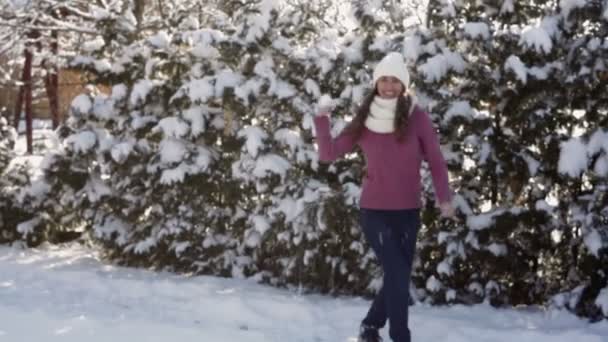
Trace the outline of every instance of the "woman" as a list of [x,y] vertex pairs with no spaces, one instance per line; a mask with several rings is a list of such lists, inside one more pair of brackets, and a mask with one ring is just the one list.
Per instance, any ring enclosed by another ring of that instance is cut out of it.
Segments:
[[366,97],[353,120],[338,137],[332,138],[330,134],[329,108],[321,108],[314,119],[319,150],[319,160],[329,162],[353,150],[355,145],[359,145],[365,157],[367,171],[362,183],[362,191],[360,201],[360,219],[364,234],[379,260],[384,273],[383,284],[361,325],[359,342],[376,342],[381,340],[378,330],[389,320],[389,335],[394,342],[411,342],[408,321],[409,284],[417,234],[420,224],[421,190],[420,169],[423,158],[429,163],[435,192],[442,216],[451,218],[454,214],[446,164],[441,152],[437,136],[428,114],[414,104],[412,97],[408,94],[409,74],[400,53],[389,53],[379,63],[373,71],[373,91]]

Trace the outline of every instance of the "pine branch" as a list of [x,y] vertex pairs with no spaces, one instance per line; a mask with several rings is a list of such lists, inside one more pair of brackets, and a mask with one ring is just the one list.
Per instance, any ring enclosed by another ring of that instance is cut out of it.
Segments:
[[[16,42],[20,41],[24,38],[22,34],[18,34],[17,36],[12,38],[11,40],[7,42],[5,46],[0,49],[0,56],[4,55],[6,53],[14,47]],[[5,38],[9,38],[6,36],[1,38],[0,37],[0,42],[4,42]],[[13,35],[12,32],[11,35]]]
[[36,31],[47,31],[70,32],[74,32],[84,34],[97,35],[98,33],[97,31],[84,29],[72,26],[71,25],[63,27],[59,26],[52,26],[29,24],[14,24],[6,22],[0,22],[0,27],[5,27],[18,28]]

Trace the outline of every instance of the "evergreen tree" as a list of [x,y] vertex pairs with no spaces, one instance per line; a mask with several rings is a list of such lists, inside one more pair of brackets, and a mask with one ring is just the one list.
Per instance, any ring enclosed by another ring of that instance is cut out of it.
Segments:
[[6,119],[0,116],[0,172],[4,172],[13,158],[14,158],[14,153],[13,151],[16,140],[17,135],[15,130],[10,127]]
[[595,319],[607,317],[608,310],[600,304],[606,297],[608,281],[606,263],[608,255],[608,226],[606,220],[606,186],[608,179],[606,168],[607,137],[605,132],[608,116],[606,65],[608,46],[600,43],[608,32],[608,5],[604,2],[591,1],[583,3],[561,2],[559,10],[561,15],[559,23],[563,30],[556,45],[563,47],[565,72],[562,81],[566,89],[564,94],[570,110],[567,114],[575,120],[568,130],[559,131],[559,159],[554,166],[556,171],[555,192],[559,194],[559,212],[554,235],[560,239],[560,247],[552,255],[552,271],[559,270],[555,274],[556,284],[554,288],[562,293],[554,298],[556,302],[582,315]]
[[[184,12],[185,7],[176,6],[161,19],[149,15],[145,24],[135,22],[129,6],[93,8],[99,37],[85,45],[86,54],[77,57],[72,64],[89,72],[93,81],[111,86],[111,94],[83,94],[74,100],[73,113],[65,129],[64,152],[50,164],[56,175],[83,171],[86,176],[73,198],[82,198],[83,217],[91,222],[93,236],[104,242],[110,255],[121,262],[232,276],[251,276],[276,284],[293,284],[335,293],[374,289],[371,255],[358,229],[357,203],[362,160],[347,159],[330,166],[319,166],[313,143],[312,118],[315,103],[323,93],[338,99],[339,111],[348,113],[369,86],[368,63],[382,56],[390,39],[348,34],[348,30],[329,21],[340,17],[339,6],[325,2],[280,4],[271,1],[223,2],[218,8],[205,7],[204,15]],[[337,119],[335,132],[345,125],[345,119]]]
[[[309,94],[298,99],[295,89],[311,83],[296,71],[307,70],[309,61],[288,56],[297,46],[287,40],[297,8],[273,7],[272,2],[262,1],[232,8],[228,2],[221,6],[227,13],[214,12],[213,16],[185,15],[181,7],[166,19],[176,25],[147,32],[136,31],[129,7],[95,9],[100,36],[85,47],[89,54],[75,58],[74,64],[90,73],[93,80],[112,86],[111,94],[82,95],[75,99],[64,142],[65,153],[55,160],[68,167],[67,174],[84,170],[88,176],[76,198],[87,195],[91,210],[85,212],[92,223],[92,234],[102,241],[116,260],[135,265],[150,265],[223,275],[258,277],[277,284],[302,280],[303,269],[296,270],[311,254],[302,247],[294,257],[293,246],[315,238],[316,217],[305,208],[318,198],[319,185],[309,181],[311,177],[310,164],[316,163],[316,154],[309,143],[302,142],[302,113],[311,114]],[[314,18],[302,18],[302,25],[310,25]],[[310,37],[292,34],[294,39],[310,39]],[[303,164],[304,170],[297,169],[294,164]],[[234,21],[227,21],[228,14],[233,15]],[[200,28],[201,21],[209,26]]]
[[5,173],[14,156],[13,148],[15,143],[16,133],[8,124],[6,119],[0,116],[0,176],[2,174],[0,186],[0,215],[1,231],[0,242],[4,243],[14,240],[14,229],[9,229],[8,215],[13,208],[10,208],[11,198],[7,188],[10,184],[6,180]]
[[[418,37],[421,63],[419,70],[426,81],[423,92],[429,96],[433,111],[440,114],[443,135],[449,139],[449,164],[454,174],[459,206],[466,219],[466,225],[437,226],[434,231],[443,248],[437,250],[431,245],[425,251],[426,269],[435,274],[434,280],[426,284],[434,302],[456,301],[463,302],[489,300],[493,303],[528,304],[545,302],[559,287],[560,281],[569,268],[555,265],[555,259],[567,259],[568,251],[557,248],[556,231],[569,230],[573,227],[557,226],[560,209],[569,204],[557,168],[561,142],[580,128],[578,119],[570,113],[574,110],[587,110],[590,105],[580,106],[584,96],[572,96],[573,83],[583,83],[595,92],[602,92],[598,77],[606,67],[595,62],[595,80],[579,79],[581,73],[573,73],[570,62],[574,52],[573,38],[575,25],[572,21],[573,12],[581,12],[580,21],[595,21],[597,29],[606,24],[597,16],[581,15],[597,5],[562,2],[562,9],[552,2],[473,2],[445,3],[437,1],[430,3],[430,32],[421,33]],[[602,29],[585,31],[583,41],[597,41]]]
[[[16,155],[14,151],[17,135],[16,131],[10,126],[5,118],[0,117],[0,243],[9,243],[20,239],[23,231],[28,231],[35,225],[36,221],[29,221],[34,215],[20,207],[19,203],[23,193],[21,188],[26,186],[29,179],[27,169],[28,164],[15,163]],[[32,244],[36,243],[38,239],[37,234],[31,234],[28,241]]]
[[[8,223],[2,213],[4,243],[25,235],[30,244],[74,238],[84,229],[117,263],[235,277],[250,277],[270,283],[334,293],[370,293],[377,289],[382,276],[361,234],[358,221],[359,180],[366,170],[358,152],[330,164],[318,163],[312,122],[318,101],[329,96],[335,105],[332,133],[337,135],[350,121],[354,110],[370,87],[370,72],[387,51],[399,51],[407,57],[419,106],[429,111],[440,132],[462,221],[453,223],[438,219],[430,177],[424,175],[423,220],[413,278],[414,297],[430,303],[555,304],[594,318],[606,316],[606,196],[608,149],[606,145],[606,3],[565,1],[429,1],[427,18],[412,19],[410,13],[426,4],[385,1],[201,1],[152,2],[135,0],[82,4],[61,2],[79,21],[88,38],[70,61],[70,66],[85,72],[91,87],[73,100],[70,118],[57,132],[61,146],[48,154],[37,170],[3,170],[1,208],[20,212]],[[0,146],[0,163],[13,157]]]

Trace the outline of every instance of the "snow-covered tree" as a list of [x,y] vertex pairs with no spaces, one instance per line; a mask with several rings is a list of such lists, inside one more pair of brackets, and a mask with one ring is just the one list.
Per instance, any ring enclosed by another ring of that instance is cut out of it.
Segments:
[[[13,173],[21,189],[3,197],[18,205],[23,215],[11,226],[30,242],[55,239],[84,230],[105,248],[109,257],[124,264],[237,277],[250,277],[270,283],[336,293],[369,293],[378,288],[381,276],[359,228],[357,208],[364,162],[356,152],[330,165],[318,162],[312,122],[317,103],[328,96],[335,106],[332,134],[339,134],[370,87],[370,72],[387,51],[399,51],[407,58],[419,104],[429,111],[440,132],[462,221],[452,222],[439,220],[430,179],[426,175],[419,248],[413,278],[414,296],[430,303],[489,301],[494,304],[556,304],[592,317],[606,316],[606,182],[607,158],[606,3],[590,1],[438,1],[405,3],[390,1],[193,1],[156,2],[133,0],[113,2],[42,2],[61,6],[82,24],[75,28],[62,21],[61,27],[87,36],[66,65],[83,71],[91,85],[73,100],[70,119],[57,131],[60,146],[45,157],[36,173]],[[412,16],[425,8],[429,15]]]
[[489,300],[494,303],[541,303],[559,288],[559,282],[570,269],[564,265],[554,268],[554,261],[569,254],[557,248],[556,230],[576,231],[575,227],[565,224],[557,227],[556,215],[579,198],[569,196],[557,171],[561,143],[573,135],[592,132],[596,124],[579,120],[582,112],[605,122],[604,101],[605,48],[598,44],[605,32],[606,20],[602,15],[605,10],[600,2],[546,1],[463,2],[430,1],[429,32],[421,32],[413,42],[420,63],[418,70],[425,82],[421,89],[440,121],[443,135],[449,141],[447,154],[458,194],[456,199],[467,223],[433,227],[438,240],[443,247],[438,251],[431,245],[425,252],[427,263],[423,266],[436,275],[426,285],[429,294],[433,294],[432,302]]
[[14,241],[14,230],[10,231],[8,228],[8,214],[11,213],[10,203],[11,198],[7,188],[10,184],[5,178],[7,168],[15,156],[13,149],[16,137],[16,131],[10,126],[9,126],[6,119],[0,116],[0,175],[2,176],[0,182],[0,223],[2,224],[2,228],[0,238],[0,242]]
[[[84,35],[92,33],[85,26],[87,15],[81,11],[82,5],[81,1],[67,0],[29,1],[15,0],[8,0],[0,3],[0,54],[11,59],[0,67],[0,75],[3,79],[0,83],[18,89],[14,108],[7,108],[6,112],[12,112],[12,119],[16,127],[22,118],[25,119],[28,152],[33,154],[33,104],[44,98],[48,99],[50,115],[54,129],[60,122],[59,103],[59,70],[65,66],[66,57],[73,55]],[[18,71],[19,77],[12,77]]]
[[560,293],[553,298],[554,303],[561,307],[566,307],[581,315],[597,319],[608,317],[605,302],[605,290],[608,286],[608,268],[606,267],[608,259],[608,198],[607,194],[608,184],[608,134],[604,128],[599,128],[580,137],[572,138],[562,143],[558,165],[558,171],[562,178],[560,195],[559,210],[555,216],[555,229],[551,234],[559,244],[560,252],[556,252],[551,255],[551,270],[561,281],[555,287]]
[[75,99],[63,142],[63,153],[54,156],[47,167],[55,175],[85,175],[70,197],[82,202],[85,220],[90,220],[93,236],[101,240],[117,260],[137,265],[150,265],[233,276],[251,276],[276,284],[296,284],[325,291],[344,292],[372,289],[376,285],[371,257],[358,228],[357,203],[362,160],[349,158],[330,166],[319,166],[313,141],[312,122],[315,102],[324,94],[334,97],[338,105],[335,131],[340,130],[369,85],[369,70],[385,51],[395,48],[400,36],[385,38],[386,29],[373,34],[356,34],[344,24],[348,16],[340,10],[346,4],[296,2],[252,1],[245,3],[228,2],[202,8],[186,4],[163,7],[165,17],[144,16],[144,23],[137,22],[130,6],[89,7],[99,35],[83,45],[85,53],[73,59],[72,64],[88,72],[91,79],[109,86],[112,92],[83,94]]
[[559,157],[554,166],[559,176],[554,185],[554,192],[557,196],[559,212],[553,233],[559,239],[562,253],[554,253],[552,266],[559,265],[561,269],[553,278],[561,281],[555,290],[565,292],[555,297],[557,302],[581,315],[597,319],[608,316],[608,309],[605,304],[608,281],[606,262],[608,257],[608,232],[606,187],[608,183],[608,174],[606,170],[607,140],[606,129],[608,122],[608,83],[607,70],[608,46],[605,41],[608,30],[608,3],[593,1],[584,2],[561,1],[560,14],[564,17],[560,24],[564,28],[556,45],[563,46],[566,71],[563,82],[566,86],[565,97],[569,104],[569,114],[575,121],[570,130],[560,130]]
[[13,150],[15,144],[16,138],[16,131],[9,126],[7,120],[4,118],[0,117],[0,172],[3,172],[7,167],[10,162],[13,158],[15,154]]
[[[17,136],[15,129],[10,126],[5,118],[0,117],[0,243],[8,243],[22,239],[21,231],[31,226],[33,214],[21,206],[21,201],[28,192],[22,190],[29,184],[28,164],[14,162],[17,157],[13,149],[15,145]],[[41,240],[38,236],[33,234],[25,238],[31,244],[35,244]]]
[[[117,260],[142,265],[152,265],[225,275],[251,275],[259,269],[257,264],[270,263],[256,248],[275,235],[264,234],[272,224],[270,207],[284,205],[272,197],[291,166],[280,153],[295,153],[309,159],[316,154],[298,141],[298,134],[289,130],[288,125],[297,125],[298,119],[283,114],[295,105],[285,100],[295,94],[288,83],[277,78],[272,69],[281,68],[291,62],[281,55],[277,55],[276,66],[266,44],[279,28],[269,28],[269,20],[277,21],[279,9],[273,7],[272,2],[252,2],[250,6],[238,7],[233,14],[235,22],[219,10],[201,14],[185,12],[180,6],[165,19],[175,25],[153,26],[160,20],[152,16],[149,22],[137,23],[130,7],[91,7],[100,34],[83,48],[88,52],[74,59],[73,64],[89,72],[94,79],[111,87],[111,94],[84,94],[76,98],[68,125],[73,132],[64,140],[65,154],[57,160],[74,172],[81,170],[88,174],[87,186],[74,197],[89,196],[93,235],[103,241]],[[269,136],[282,142],[276,153],[267,145]],[[289,47],[284,39],[278,41],[276,49]],[[282,131],[276,125],[286,126]],[[282,269],[276,272],[279,279]]]

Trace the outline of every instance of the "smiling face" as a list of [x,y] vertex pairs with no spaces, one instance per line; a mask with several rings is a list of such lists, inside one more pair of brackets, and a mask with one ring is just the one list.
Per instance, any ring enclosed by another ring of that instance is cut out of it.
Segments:
[[397,97],[401,95],[405,92],[404,86],[398,78],[391,76],[383,76],[378,79],[376,85],[377,92],[380,97],[384,99],[392,99]]

